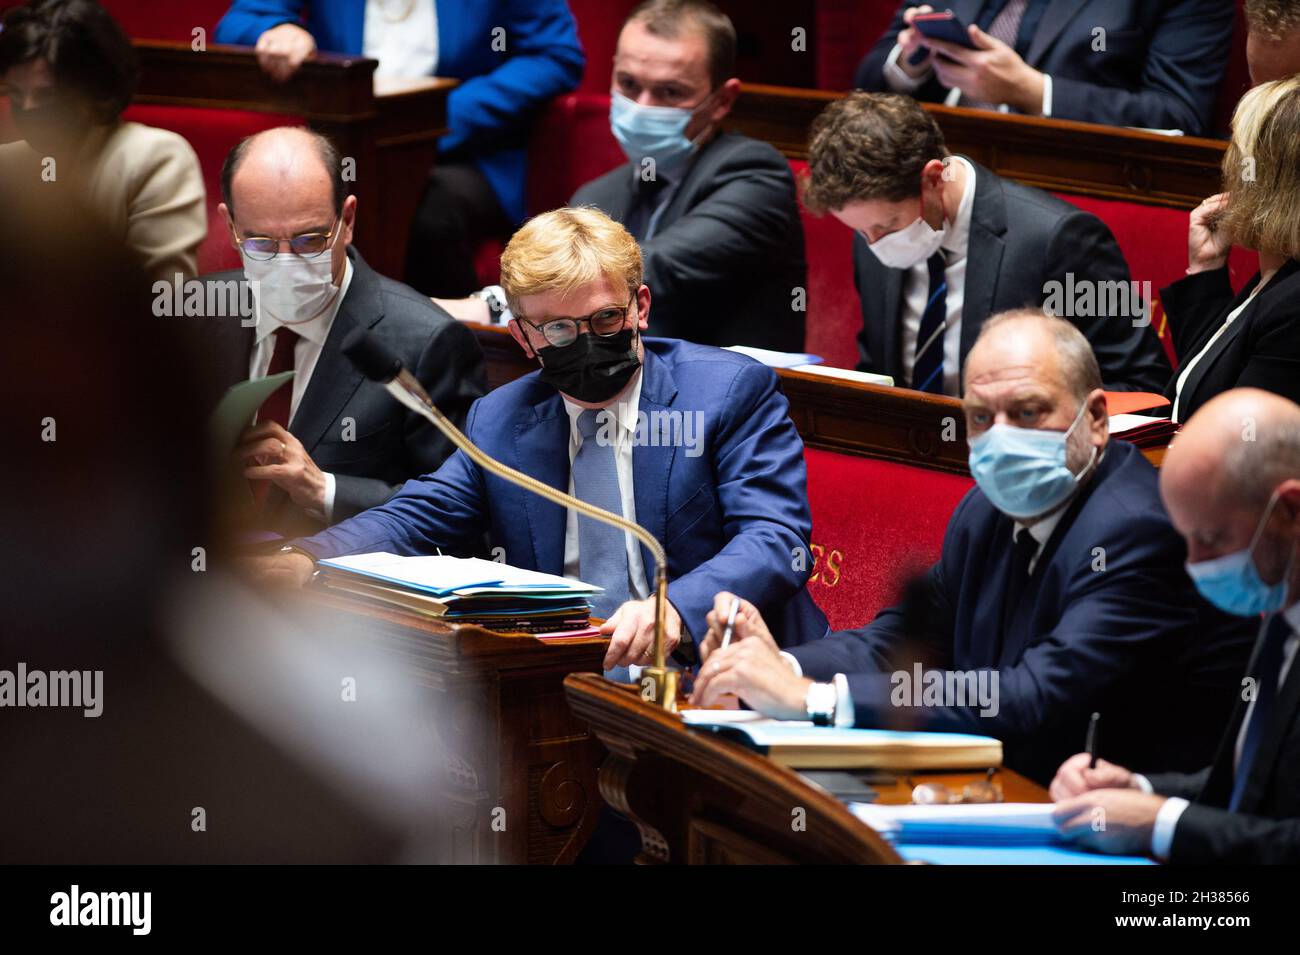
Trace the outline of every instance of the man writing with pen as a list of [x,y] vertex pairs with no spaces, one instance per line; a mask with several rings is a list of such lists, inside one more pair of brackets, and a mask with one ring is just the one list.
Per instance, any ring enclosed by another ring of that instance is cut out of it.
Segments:
[[[1044,784],[1083,740],[1090,712],[1103,712],[1115,750],[1150,766],[1191,768],[1206,760],[1223,720],[1252,636],[1250,628],[1200,600],[1183,566],[1187,551],[1160,503],[1156,471],[1134,446],[1111,439],[1098,365],[1085,338],[1071,323],[1028,310],[1000,315],[986,323],[967,360],[964,402],[974,487],[959,504],[949,524],[939,560],[918,580],[906,604],[884,610],[870,624],[781,652],[773,636],[780,633],[750,601],[740,600],[729,647],[720,648],[734,595],[716,595],[693,701],[707,707],[729,693],[768,715],[827,723],[982,733],[1003,740],[1005,765]],[[969,699],[922,699],[895,690],[919,665],[954,687],[962,674],[980,675],[997,688],[996,706],[984,707]]]

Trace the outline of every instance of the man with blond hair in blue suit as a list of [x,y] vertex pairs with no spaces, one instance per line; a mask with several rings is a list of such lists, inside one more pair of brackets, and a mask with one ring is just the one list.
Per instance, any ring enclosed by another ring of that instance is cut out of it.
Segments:
[[[466,434],[491,456],[548,484],[641,524],[663,543],[668,559],[667,650],[689,662],[705,632],[714,594],[726,588],[765,608],[784,646],[823,637],[827,621],[804,589],[811,528],[802,445],[772,370],[742,355],[677,340],[642,338],[651,307],[651,291],[643,282],[641,253],[630,233],[598,210],[565,208],[534,218],[513,237],[502,257],[502,281],[513,316],[510,331],[540,369],[486,395],[469,410]],[[511,565],[578,578],[605,588],[595,610],[611,640],[604,667],[613,678],[628,678],[628,666],[649,664],[653,641],[653,558],[628,535],[575,514],[485,472],[458,450],[436,472],[411,481],[385,503],[262,561],[265,575],[304,582],[318,558],[377,551],[425,555],[486,534]]]

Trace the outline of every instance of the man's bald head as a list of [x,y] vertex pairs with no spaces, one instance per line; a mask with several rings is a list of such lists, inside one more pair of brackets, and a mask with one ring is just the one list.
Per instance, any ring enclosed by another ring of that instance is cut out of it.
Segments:
[[276,127],[245,138],[230,151],[223,165],[221,183],[223,199],[232,216],[236,215],[238,194],[255,182],[266,188],[292,192],[310,191],[332,206],[334,216],[341,214],[348,192],[339,151],[326,136],[304,127]]
[[278,127],[254,135],[242,141],[229,153],[222,170],[223,203],[217,208],[229,227],[235,245],[250,237],[281,239],[281,252],[288,253],[291,238],[310,234],[331,235],[329,258],[334,285],[339,285],[345,272],[348,246],[352,243],[357,199],[348,195],[340,154],[327,137],[302,127]]
[[1243,388],[1223,393],[1204,405],[1184,426],[1166,454],[1161,470],[1161,495],[1176,527],[1188,540],[1191,561],[1206,560],[1246,547],[1275,491],[1288,498],[1288,506],[1300,512],[1300,407],[1286,399],[1263,390]]

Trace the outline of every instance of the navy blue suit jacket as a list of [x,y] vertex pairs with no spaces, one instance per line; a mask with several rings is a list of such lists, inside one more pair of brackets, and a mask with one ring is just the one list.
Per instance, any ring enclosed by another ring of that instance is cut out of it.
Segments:
[[[1211,132],[1212,113],[1232,45],[1234,4],[1225,0],[1049,0],[1020,53],[1028,65],[1053,77],[1052,117],[1110,125],[1181,129],[1191,136]],[[882,70],[903,25],[903,10],[920,4],[905,0],[887,32],[860,64],[854,79],[858,89],[888,91]],[[945,0],[937,9],[951,9],[966,24],[977,23],[986,0]],[[933,77],[913,94],[920,100],[940,103],[949,92]],[[1106,51],[1094,50],[1096,29],[1105,30]]]
[[[512,221],[521,222],[525,214],[526,145],[532,112],[553,97],[572,90],[580,80],[585,62],[572,16],[564,0],[476,0],[472,3],[437,0],[438,75],[462,81],[448,96],[448,134],[437,141],[442,156],[469,155],[482,170]],[[263,32],[282,23],[299,23],[306,11],[305,26],[323,51],[362,54],[365,11],[364,0],[235,0],[216,28],[215,42],[254,45]],[[505,29],[504,50],[495,41],[497,28]]]
[[[999,641],[1014,523],[974,487],[959,504],[948,526],[940,558],[919,581],[915,608],[889,607],[865,628],[833,634],[816,644],[792,650],[807,676],[824,681],[841,672],[847,674],[859,726],[887,726],[907,722],[925,729],[981,733],[1002,739],[1006,765],[1045,784],[1064,758],[1083,749],[1089,713],[1101,712],[1101,755],[1126,765],[1195,768],[1207,763],[1236,698],[1234,694],[1254,636],[1255,623],[1225,616],[1200,599],[1184,570],[1185,548],[1159,501],[1156,471],[1131,444],[1112,440],[1095,476],[1078,493],[1040,553],[1035,569],[1011,614],[1005,637]],[[943,670],[999,672],[998,714],[980,717],[978,705],[895,708],[891,703],[891,672],[912,670],[915,661]]]
[[[819,638],[827,631],[826,619],[804,588],[809,571],[794,568],[796,551],[808,552],[811,530],[802,442],[789,417],[774,371],[735,353],[675,340],[646,339],[640,411],[701,414],[701,453],[691,455],[686,447],[645,442],[633,449],[634,495],[637,520],[663,544],[668,555],[669,599],[696,640],[706,633],[705,617],[720,590],[733,591],[760,607],[785,646]],[[566,510],[484,471],[457,450],[435,473],[410,481],[389,501],[300,543],[319,558],[382,550],[411,556],[455,546],[487,533],[492,546],[503,548],[508,564],[555,574],[563,573]],[[465,432],[489,455],[558,489],[568,491],[570,421],[559,393],[534,372],[489,393],[471,407]],[[647,575],[653,575],[653,557],[641,548]]]

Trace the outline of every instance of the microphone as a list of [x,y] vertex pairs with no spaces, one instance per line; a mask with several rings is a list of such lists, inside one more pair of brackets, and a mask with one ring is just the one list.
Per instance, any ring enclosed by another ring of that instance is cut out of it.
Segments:
[[364,328],[354,328],[344,339],[341,350],[367,378],[381,384],[400,403],[433,423],[464,454],[485,470],[561,506],[630,533],[651,552],[656,564],[655,583],[656,598],[653,666],[643,668],[641,678],[642,697],[672,712],[676,711],[678,673],[666,667],[664,634],[667,598],[666,553],[655,537],[636,523],[558,490],[529,475],[496,461],[470,441],[433,402],[421,384],[403,365],[402,361]]

